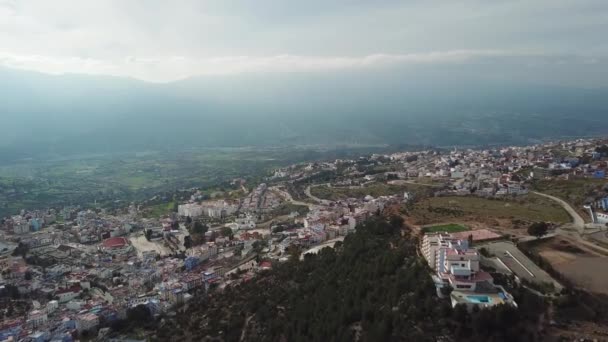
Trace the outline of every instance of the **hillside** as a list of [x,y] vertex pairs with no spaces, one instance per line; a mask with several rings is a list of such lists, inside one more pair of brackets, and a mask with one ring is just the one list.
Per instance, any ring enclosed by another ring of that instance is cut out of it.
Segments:
[[354,341],[435,341],[442,336],[466,341],[538,341],[536,323],[544,307],[541,299],[520,288],[512,290],[519,303],[519,309],[502,306],[469,315],[464,308],[452,309],[449,301],[438,299],[426,265],[416,254],[416,241],[407,234],[401,235],[402,220],[394,218],[387,222],[383,217],[375,217],[360,225],[355,233],[349,236],[335,250],[327,248],[315,256],[307,256],[302,262],[293,251],[291,261],[281,264],[275,264],[273,269],[246,283],[204,296],[196,296],[183,313],[174,318],[163,319],[159,326],[155,328],[155,341]]

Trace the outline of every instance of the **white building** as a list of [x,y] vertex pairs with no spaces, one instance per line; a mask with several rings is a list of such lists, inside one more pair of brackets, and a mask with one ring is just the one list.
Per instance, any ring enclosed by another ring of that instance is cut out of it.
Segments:
[[59,304],[57,300],[52,300],[47,303],[46,308],[47,313],[49,313],[49,314],[54,312],[59,308]]
[[87,313],[89,314],[79,315],[76,321],[76,328],[79,332],[95,330],[98,327],[99,323],[99,317],[96,315],[92,313]]
[[492,276],[488,273],[480,270],[480,255],[477,250],[468,246],[468,241],[456,239],[446,233],[425,234],[421,247],[422,253],[429,265],[435,272],[433,279],[439,295],[442,296],[442,288],[449,287],[453,289],[450,295],[452,305],[465,304],[470,311],[474,307],[485,308],[500,304],[507,304],[516,305],[513,298],[503,287],[494,285]]
[[27,321],[28,326],[32,328],[33,329],[35,329],[47,323],[48,319],[47,313],[42,311],[36,310],[34,310],[29,313]]
[[189,217],[194,218],[199,217],[203,215],[203,207],[200,205],[193,203],[188,203],[190,204],[186,204],[180,205],[178,207],[178,215],[184,217]]

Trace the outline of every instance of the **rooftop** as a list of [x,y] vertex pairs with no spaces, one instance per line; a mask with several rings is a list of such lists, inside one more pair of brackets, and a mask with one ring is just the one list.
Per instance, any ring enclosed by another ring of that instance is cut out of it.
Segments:
[[120,248],[124,247],[128,245],[128,241],[126,238],[122,237],[114,237],[104,240],[102,244],[104,248]]

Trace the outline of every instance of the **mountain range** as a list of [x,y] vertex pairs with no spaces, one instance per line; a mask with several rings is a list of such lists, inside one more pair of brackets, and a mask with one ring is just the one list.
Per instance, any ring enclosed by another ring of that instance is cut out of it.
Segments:
[[196,77],[169,83],[149,83],[133,79],[90,75],[50,75],[14,69],[0,69],[0,109],[2,132],[0,136],[0,161],[91,153],[111,153],[128,151],[167,150],[201,147],[288,146],[304,145],[347,146],[372,144],[454,145],[522,144],[550,138],[608,134],[605,118],[608,105],[608,88],[588,89],[483,77],[483,69],[476,72],[446,66],[411,70],[396,67],[377,70],[225,75]]

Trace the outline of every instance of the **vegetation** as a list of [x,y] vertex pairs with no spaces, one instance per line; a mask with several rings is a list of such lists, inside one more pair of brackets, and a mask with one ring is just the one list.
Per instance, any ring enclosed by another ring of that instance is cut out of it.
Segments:
[[195,297],[187,310],[173,319],[165,319],[156,330],[153,341],[237,341],[241,340],[262,341],[435,341],[446,337],[464,341],[537,341],[539,337],[537,333],[538,317],[545,307],[542,299],[521,288],[512,289],[520,308],[504,306],[468,313],[465,307],[458,306],[453,310],[448,300],[438,299],[426,262],[416,254],[417,241],[402,229],[403,221],[375,217],[359,225],[355,233],[347,236],[343,244],[337,244],[335,249],[325,248],[315,255],[308,255],[300,262],[296,251],[288,262],[276,265],[272,271],[260,273],[254,280],[227,288],[222,292]]
[[154,205],[147,208],[145,210],[144,216],[151,218],[159,218],[168,215],[174,211],[174,208],[176,203],[172,201],[168,203],[163,203]]
[[282,216],[291,214],[293,212],[298,212],[300,216],[301,215],[306,215],[309,211],[309,207],[307,206],[292,204],[294,203],[285,202],[280,205],[276,208],[272,210],[271,215],[272,216],[274,217],[278,216]]
[[515,198],[497,199],[491,199],[469,196],[456,196],[434,197],[419,201],[407,212],[420,224],[449,221],[455,218],[459,220],[478,220],[499,218],[532,221],[541,221],[561,223],[569,222],[570,218],[567,212],[558,204],[541,196],[531,194]]
[[536,222],[532,224],[531,224],[528,229],[527,231],[529,235],[536,236],[537,238],[541,238],[543,236],[547,234],[549,226],[546,222]]
[[259,180],[272,169],[297,162],[349,155],[362,150],[337,150],[322,152],[290,148],[273,148],[265,149],[257,148],[209,148],[177,152],[177,151],[99,155],[80,155],[74,158],[22,160],[8,164],[0,165],[0,217],[18,213],[22,209],[40,209],[76,204],[87,207],[123,208],[127,202],[140,202],[162,193],[168,193],[165,199],[156,204],[169,202],[177,189],[204,188],[214,188],[230,197],[237,195],[238,188],[232,187],[230,183],[232,179],[241,178],[252,181]]
[[537,191],[558,197],[568,202],[577,208],[583,205],[587,199],[602,196],[608,195],[608,188],[606,188],[606,184],[608,184],[605,180],[589,178],[573,178],[566,180],[557,179],[543,180],[538,180],[533,185]]
[[438,225],[430,227],[426,227],[422,230],[426,233],[443,232],[447,232],[452,233],[466,231],[470,230],[470,229],[462,225],[456,224],[448,224],[444,225]]

